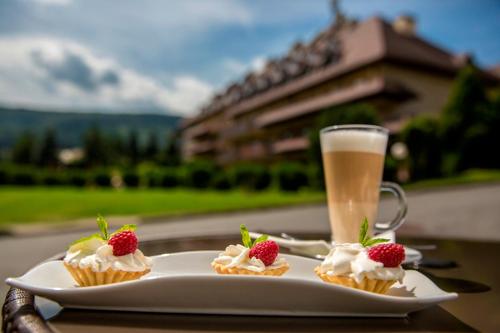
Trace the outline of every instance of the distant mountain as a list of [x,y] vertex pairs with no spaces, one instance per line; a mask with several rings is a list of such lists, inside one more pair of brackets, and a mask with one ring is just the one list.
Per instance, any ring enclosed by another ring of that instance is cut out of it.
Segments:
[[0,148],[6,148],[11,147],[19,136],[25,131],[30,131],[36,135],[40,135],[48,128],[54,129],[56,133],[59,147],[73,147],[81,145],[83,136],[87,129],[96,124],[105,135],[126,137],[131,130],[136,130],[139,136],[140,141],[145,141],[149,133],[155,132],[161,145],[168,133],[174,129],[182,118],[172,115],[150,114],[137,114],[97,113],[69,112],[54,112],[38,111],[0,107]]

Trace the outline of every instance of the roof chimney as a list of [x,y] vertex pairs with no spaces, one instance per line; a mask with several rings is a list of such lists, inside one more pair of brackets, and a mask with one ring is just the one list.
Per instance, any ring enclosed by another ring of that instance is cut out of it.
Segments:
[[414,36],[415,34],[416,26],[416,22],[413,16],[409,15],[399,15],[393,22],[393,29],[397,32],[403,35],[408,36]]

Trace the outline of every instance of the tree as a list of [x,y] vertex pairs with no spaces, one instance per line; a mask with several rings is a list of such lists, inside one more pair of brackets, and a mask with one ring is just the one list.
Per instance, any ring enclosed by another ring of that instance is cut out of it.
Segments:
[[29,164],[33,162],[34,154],[34,144],[35,138],[31,132],[24,132],[18,139],[15,144],[12,151],[12,162],[19,164]]
[[179,140],[175,133],[170,133],[172,134],[167,135],[166,141],[166,145],[163,154],[162,159],[162,163],[167,166],[179,166],[181,162]]
[[316,122],[315,126],[309,133],[309,142],[310,140],[309,152],[310,160],[313,164],[314,170],[314,178],[318,187],[324,187],[322,158],[319,135],[319,131],[323,128],[334,125],[355,124],[362,124],[377,125],[381,123],[375,108],[368,104],[362,103],[348,105],[328,108],[322,111]]
[[84,140],[84,144],[85,164],[89,167],[93,167],[107,164],[108,159],[106,154],[105,143],[102,135],[98,126],[94,125],[88,129],[85,135]]
[[58,162],[57,149],[57,144],[56,135],[53,129],[48,128],[45,132],[38,155],[37,162],[38,165],[44,167],[53,167],[57,166]]
[[494,124],[495,115],[499,112],[493,112],[494,104],[488,101],[483,83],[477,70],[472,66],[467,66],[461,70],[452,87],[449,99],[442,113],[442,136],[447,160],[454,161],[449,168],[452,172],[456,172],[475,167],[492,167],[495,163],[490,153],[497,149],[498,141],[496,143],[494,137],[498,138]]
[[127,149],[130,164],[132,165],[136,165],[139,161],[140,158],[139,153],[139,149],[138,136],[136,131],[132,130],[129,134]]
[[158,152],[159,150],[158,145],[158,141],[157,136],[155,132],[151,132],[149,135],[148,141],[144,152],[145,158],[149,160],[153,160],[157,158]]
[[434,117],[426,115],[420,115],[410,121],[401,132],[401,139],[406,143],[409,152],[410,166],[410,174],[412,180],[437,177],[441,175],[441,148],[439,132],[440,128],[439,120]]

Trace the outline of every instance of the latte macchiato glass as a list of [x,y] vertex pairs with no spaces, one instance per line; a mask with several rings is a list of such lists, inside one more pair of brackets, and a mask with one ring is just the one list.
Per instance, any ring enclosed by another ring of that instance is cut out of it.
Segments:
[[[320,131],[321,146],[328,202],[329,216],[333,240],[337,243],[358,242],[360,227],[366,216],[369,222],[371,234],[397,228],[403,223],[406,215],[407,207],[405,196],[403,191],[396,183],[381,182],[388,136],[388,131],[382,127],[367,125],[340,125],[325,128]],[[380,191],[387,191],[393,193],[399,200],[399,209],[397,215],[391,222],[383,223],[376,223]]]

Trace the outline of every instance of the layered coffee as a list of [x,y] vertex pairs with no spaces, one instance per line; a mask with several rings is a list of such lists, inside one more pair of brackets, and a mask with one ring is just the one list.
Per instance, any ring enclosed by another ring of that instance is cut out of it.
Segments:
[[366,216],[372,229],[377,213],[379,198],[380,186],[383,170],[385,151],[387,143],[387,134],[374,131],[352,129],[338,130],[321,132],[321,144],[328,201],[330,223],[334,239],[338,243],[357,242],[360,225]]

